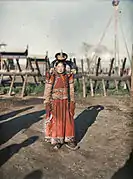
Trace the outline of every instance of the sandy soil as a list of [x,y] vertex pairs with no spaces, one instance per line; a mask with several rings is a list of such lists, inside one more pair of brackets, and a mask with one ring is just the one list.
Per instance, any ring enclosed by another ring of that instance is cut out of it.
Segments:
[[45,113],[43,109],[42,99],[38,97],[30,97],[23,100],[14,98],[0,98],[0,179],[82,179],[133,179],[133,159],[132,155],[133,153],[132,149],[133,125],[132,119],[133,111],[132,103],[128,97],[101,97],[89,98],[86,100],[77,100],[75,120],[76,136],[80,149],[76,151],[71,151],[64,146],[58,151],[54,151],[50,145],[44,142],[43,125],[43,117]]

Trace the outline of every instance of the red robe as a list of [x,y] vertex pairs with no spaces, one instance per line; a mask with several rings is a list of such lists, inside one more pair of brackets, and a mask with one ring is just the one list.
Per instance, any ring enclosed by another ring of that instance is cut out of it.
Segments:
[[46,80],[44,97],[46,106],[46,110],[45,129],[45,139],[52,144],[68,142],[74,142],[75,138],[74,121],[75,100],[74,97],[74,81],[73,74],[59,74],[55,73],[55,74],[48,76],[47,76]]

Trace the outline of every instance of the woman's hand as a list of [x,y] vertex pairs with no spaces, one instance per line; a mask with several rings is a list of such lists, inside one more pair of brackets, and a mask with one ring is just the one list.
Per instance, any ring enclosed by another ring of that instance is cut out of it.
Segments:
[[70,101],[70,110],[69,108],[71,116],[74,116],[75,114],[75,101]]
[[46,118],[50,116],[50,112],[52,111],[52,104],[50,102],[46,102],[45,100],[44,105],[45,113],[44,118]]
[[45,107],[46,111],[50,112],[52,109],[52,104],[49,102],[45,104]]

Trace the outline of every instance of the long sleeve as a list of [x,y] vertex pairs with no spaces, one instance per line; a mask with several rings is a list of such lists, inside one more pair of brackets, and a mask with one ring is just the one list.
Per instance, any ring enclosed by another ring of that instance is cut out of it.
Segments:
[[74,89],[74,77],[72,73],[69,78],[69,82],[70,94],[70,101],[71,101],[75,102],[75,98]]
[[75,113],[75,99],[74,86],[74,77],[72,73],[69,78],[69,86],[70,90],[69,88],[70,94],[70,108],[69,108],[71,116],[73,117]]
[[52,90],[53,80],[53,76],[50,76],[50,78],[47,74],[46,79],[45,85],[44,96],[44,104],[51,102],[50,101],[51,94]]

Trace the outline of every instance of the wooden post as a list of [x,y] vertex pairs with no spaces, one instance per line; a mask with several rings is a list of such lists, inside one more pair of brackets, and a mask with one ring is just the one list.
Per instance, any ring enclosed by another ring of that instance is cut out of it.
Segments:
[[4,76],[2,73],[0,76],[1,77],[0,79],[0,83],[4,88],[5,86],[3,80]]
[[28,57],[26,60],[26,69],[28,69]]
[[93,84],[92,79],[89,79],[91,92],[91,96],[93,97],[94,95]]
[[[126,57],[123,62],[122,67],[120,74],[121,77],[122,75],[123,77],[125,68],[126,62]],[[118,83],[118,88],[120,88],[121,82],[120,80]]]
[[81,61],[82,74],[82,78],[83,92],[83,98],[87,97],[86,96],[86,89],[85,80],[84,71],[84,67],[83,58]]
[[[76,74],[78,74],[78,68],[76,62],[76,58],[73,58],[73,63],[75,64],[76,68]],[[79,77],[78,79],[77,77],[77,82],[79,88],[80,86]]]
[[[109,68],[108,76],[111,76],[112,70],[113,69],[114,57],[111,61],[110,70]],[[109,81],[107,81],[106,84],[106,89],[110,88],[109,87]]]
[[[101,58],[98,58],[98,61],[96,71],[96,76],[100,75],[99,74],[99,71]],[[94,86],[95,92],[96,92],[97,81],[96,79]]]
[[104,79],[102,79],[103,91],[104,96],[106,96],[106,92],[105,83]]
[[38,63],[37,59],[35,57],[35,61],[37,72],[38,70],[38,75],[42,75],[41,74]]
[[1,58],[0,57],[1,61],[1,72],[3,69],[3,59]]
[[[9,97],[11,94],[12,88],[16,86],[14,84],[15,78],[15,76],[13,76],[13,79],[11,75],[9,75],[9,77],[11,81],[11,83],[9,91]],[[8,66],[6,61],[4,59],[4,64],[7,71],[10,72],[9,66]]]
[[101,58],[98,58],[98,61],[96,71],[96,76],[98,76],[99,72],[100,64]]
[[48,68],[49,71],[50,69],[50,62],[49,58],[47,58]]
[[129,80],[126,80],[125,83],[126,83],[126,87],[128,91],[129,92],[130,92],[130,88],[131,90],[130,85],[130,84]]
[[15,81],[15,74],[12,79],[9,91],[8,95],[11,96],[12,89]]
[[43,76],[46,76],[47,72],[47,62],[45,62],[43,68],[44,72],[43,70]]
[[[22,71],[19,63],[19,59],[16,59],[17,65],[20,73]],[[24,78],[22,74],[21,77],[23,82],[24,82]]]
[[45,67],[45,75],[47,71],[50,70],[50,62],[48,56],[48,51],[46,51],[45,62],[46,60]]
[[101,61],[100,59],[99,70],[100,75],[102,72],[102,66]]
[[[31,71],[34,72],[34,67],[33,69],[32,63],[30,58],[27,58],[28,68],[30,67]],[[37,85],[37,81],[36,76],[33,76],[35,84]]]
[[90,59],[88,57],[86,60],[88,69],[88,73],[90,73]]
[[22,99],[24,97],[25,93],[25,89],[28,77],[27,73],[25,76],[25,78],[23,84],[21,95]]
[[[6,61],[4,60],[5,69],[9,72],[10,71],[9,66],[8,66]],[[9,77],[12,81],[12,76],[10,75],[9,76]]]
[[133,43],[132,45],[132,52],[131,65],[131,85],[130,94],[133,100]]

